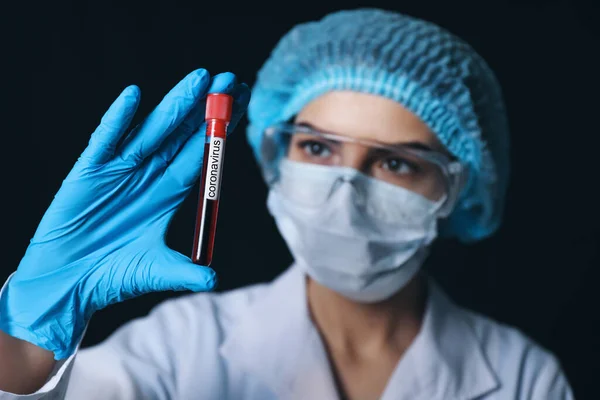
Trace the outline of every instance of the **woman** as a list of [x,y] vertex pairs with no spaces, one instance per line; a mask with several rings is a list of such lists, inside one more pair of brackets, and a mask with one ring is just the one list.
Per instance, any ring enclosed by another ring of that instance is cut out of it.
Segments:
[[114,399],[571,399],[572,393],[556,358],[517,330],[456,306],[420,268],[437,233],[473,242],[492,235],[500,223],[508,172],[507,125],[498,83],[484,61],[465,43],[431,23],[381,10],[365,9],[333,13],[320,21],[298,25],[280,41],[259,74],[248,109],[248,137],[270,189],[267,205],[296,263],[273,282],[219,294],[199,293],[164,302],[147,317],[127,323],[101,345],[77,351],[91,314],[109,305],[150,291],[171,290],[209,291],[215,284],[214,272],[167,248],[164,239],[170,219],[196,179],[201,163],[203,103],[208,92],[228,92],[236,99],[231,131],[249,105],[249,89],[227,73],[210,78],[205,70],[196,70],[179,83],[150,115],[121,141],[140,101],[137,87],[128,87],[110,108],[43,218],[20,265],[0,293],[0,399],[13,399],[25,393],[29,398]]

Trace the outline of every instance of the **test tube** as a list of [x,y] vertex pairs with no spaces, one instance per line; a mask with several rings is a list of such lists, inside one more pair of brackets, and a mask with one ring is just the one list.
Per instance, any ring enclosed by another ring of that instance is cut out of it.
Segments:
[[200,186],[193,247],[192,262],[199,265],[209,266],[212,261],[220,193],[227,128],[231,119],[233,99],[230,95],[219,93],[207,94],[205,118],[206,122],[206,137]]

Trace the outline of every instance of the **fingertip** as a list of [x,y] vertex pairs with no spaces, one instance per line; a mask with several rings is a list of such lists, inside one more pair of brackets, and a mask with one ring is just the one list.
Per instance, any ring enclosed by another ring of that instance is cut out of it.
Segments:
[[141,92],[140,88],[136,85],[129,85],[123,90],[122,95],[130,97],[132,97],[137,100],[141,96]]
[[205,266],[195,266],[202,270],[202,276],[197,283],[197,288],[200,290],[212,290],[216,287],[218,283],[218,279],[216,273],[212,268]]
[[120,96],[120,100],[125,108],[127,113],[132,113],[136,111],[138,106],[140,102],[141,91],[137,85],[131,85],[125,88]]
[[129,122],[128,118],[132,116],[136,111],[139,104],[140,90],[136,85],[130,85],[125,88],[113,102],[103,116],[102,115],[101,122],[105,128],[108,125],[117,125]]
[[240,83],[242,84],[237,85],[235,89],[234,99],[237,104],[241,106],[245,109],[248,105],[251,97],[251,91],[249,86],[245,83]]
[[210,81],[210,75],[206,69],[201,68],[194,71],[190,74],[191,78],[192,94],[193,92],[194,97],[200,97],[205,92],[208,85]]
[[250,101],[251,93],[249,86],[245,83],[237,84],[234,89],[232,94],[234,98],[234,105],[232,119],[227,131],[228,135],[232,133],[235,129],[242,118],[246,112]]
[[187,101],[195,101],[203,96],[210,82],[210,74],[205,68],[198,68],[189,73],[174,87],[170,91],[168,97],[172,99],[172,101],[176,101],[177,98],[181,97]]
[[209,71],[204,68],[199,68],[194,70],[188,74],[188,78],[205,78],[210,76]]
[[213,274],[212,276],[209,280],[208,279],[206,284],[207,290],[213,290],[217,287],[218,283],[218,278],[215,272],[213,270]]
[[234,88],[237,81],[236,75],[230,72],[224,72],[214,76],[212,80],[211,85],[208,92],[211,93],[229,93]]

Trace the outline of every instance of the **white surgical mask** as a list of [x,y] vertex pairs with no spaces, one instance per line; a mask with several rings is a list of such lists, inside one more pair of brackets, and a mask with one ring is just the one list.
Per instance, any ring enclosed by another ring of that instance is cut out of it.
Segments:
[[[427,248],[435,238],[437,233],[436,215],[440,202],[434,202],[408,190],[369,177],[351,168],[312,165],[285,160],[281,164],[279,182],[270,190],[267,205],[296,262],[312,279],[352,300],[365,303],[385,300],[405,286],[419,270],[427,254]],[[327,199],[318,205],[312,201],[319,198]]]

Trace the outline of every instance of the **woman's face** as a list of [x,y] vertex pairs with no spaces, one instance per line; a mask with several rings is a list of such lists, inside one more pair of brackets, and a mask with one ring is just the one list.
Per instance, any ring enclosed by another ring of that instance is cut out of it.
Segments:
[[[353,138],[369,140],[391,145],[405,144],[415,148],[436,150],[446,154],[445,149],[424,122],[397,102],[378,96],[348,91],[334,91],[319,97],[305,106],[296,117],[295,124],[308,126],[319,131],[333,133]],[[311,163],[340,165],[353,168],[386,182],[406,187],[432,200],[438,200],[445,190],[443,181],[436,166],[416,158],[374,154],[373,148],[355,143],[345,143],[341,146],[323,142],[317,143],[311,140],[310,135],[299,133],[292,137],[288,156],[291,160]]]

